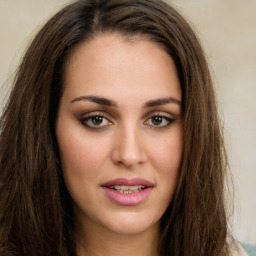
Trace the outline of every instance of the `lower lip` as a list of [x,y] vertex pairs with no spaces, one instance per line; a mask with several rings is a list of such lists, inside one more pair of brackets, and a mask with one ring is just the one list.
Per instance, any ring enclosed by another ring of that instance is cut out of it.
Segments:
[[107,187],[103,187],[104,190],[108,198],[113,202],[120,205],[127,206],[134,206],[139,204],[145,201],[149,196],[152,191],[152,188],[148,188],[144,189],[139,192],[127,194],[120,193],[114,190]]

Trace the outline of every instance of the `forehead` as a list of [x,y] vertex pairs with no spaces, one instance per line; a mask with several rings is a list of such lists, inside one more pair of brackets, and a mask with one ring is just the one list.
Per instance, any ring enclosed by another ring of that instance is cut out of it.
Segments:
[[72,94],[91,93],[102,93],[103,89],[104,94],[127,93],[130,91],[137,93],[149,94],[149,96],[155,93],[164,95],[158,95],[163,98],[167,94],[173,94],[181,100],[181,92],[175,64],[171,58],[162,47],[157,44],[146,39],[140,39],[130,40],[117,34],[105,34],[88,41],[81,43],[72,53],[69,59],[65,76],[65,90]]

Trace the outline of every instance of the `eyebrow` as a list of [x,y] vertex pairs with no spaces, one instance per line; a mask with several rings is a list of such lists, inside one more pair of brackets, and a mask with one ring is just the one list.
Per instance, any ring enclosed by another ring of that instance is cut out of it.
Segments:
[[71,101],[71,103],[77,102],[80,101],[88,101],[96,103],[100,105],[110,106],[112,107],[116,107],[119,105],[116,102],[103,97],[101,97],[89,95],[90,96],[81,96],[76,98]]
[[[118,105],[115,101],[102,97],[101,97],[90,95],[86,96],[81,96],[76,98],[71,101],[71,103],[73,103],[81,101],[88,101],[102,105],[113,107],[118,107]],[[172,97],[168,97],[164,98],[161,98],[153,100],[151,100],[147,102],[143,105],[143,108],[146,108],[160,106],[165,105],[171,103],[178,104],[176,105],[181,105],[181,101]]]
[[179,101],[179,100],[172,97],[168,97],[166,98],[161,98],[153,100],[147,102],[142,106],[145,108],[149,107],[153,107],[165,105],[171,103],[172,103],[176,104],[181,105],[181,101]]

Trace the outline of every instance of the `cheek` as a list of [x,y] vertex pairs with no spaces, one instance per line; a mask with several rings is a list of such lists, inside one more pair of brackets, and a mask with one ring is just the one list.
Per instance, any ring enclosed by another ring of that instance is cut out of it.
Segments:
[[91,138],[83,138],[82,136],[78,138],[70,136],[66,136],[66,139],[59,141],[59,146],[61,154],[62,167],[64,172],[72,172],[73,175],[77,174],[78,175],[88,175],[88,176],[92,175],[94,176],[100,168],[105,160],[107,155],[107,149],[106,145],[108,144],[103,141],[99,144],[95,143],[95,140]]
[[151,161],[154,165],[154,168],[157,172],[158,176],[157,183],[158,191],[162,196],[161,203],[164,209],[166,209],[170,203],[172,199],[177,183],[179,173],[182,160],[183,152],[183,141],[181,132],[175,132],[169,136],[165,136],[165,138],[159,140],[154,142],[151,153]]
[[59,140],[59,147],[61,155],[62,169],[63,177],[67,188],[70,194],[74,201],[78,205],[83,205],[83,201],[86,200],[90,205],[94,203],[90,201],[93,197],[95,189],[94,186],[97,185],[98,178],[104,175],[100,166],[104,165],[105,158],[106,154],[106,149],[101,143],[98,147],[95,141],[90,138],[86,138],[86,141],[82,136],[78,137],[70,136],[66,134],[64,139]]
[[152,162],[156,165],[154,169],[159,170],[160,169],[162,173],[167,175],[169,174],[178,172],[181,164],[183,152],[183,145],[182,134],[180,133],[176,133],[172,135],[174,136],[166,136],[165,138],[154,141],[154,143],[151,147],[151,151],[150,156],[151,154]]

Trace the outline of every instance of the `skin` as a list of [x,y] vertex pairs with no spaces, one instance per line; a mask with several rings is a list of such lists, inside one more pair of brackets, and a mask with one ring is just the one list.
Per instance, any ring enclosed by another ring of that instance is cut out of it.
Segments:
[[[56,125],[57,139],[60,151],[64,179],[68,190],[72,198],[76,223],[77,251],[79,255],[151,255],[157,255],[157,243],[160,231],[160,219],[170,203],[175,190],[182,157],[183,141],[181,100],[182,96],[181,89],[175,66],[169,55],[158,45],[145,39],[128,40],[117,34],[105,34],[83,43],[77,47],[70,58],[65,76],[64,92],[60,104]],[[154,184],[152,191],[145,201],[135,206],[125,206],[114,203],[107,196],[101,185],[116,178],[129,178],[139,177],[148,180]],[[91,96],[102,97],[114,102],[112,107],[84,97]],[[149,106],[148,102],[172,97],[172,100]]]

